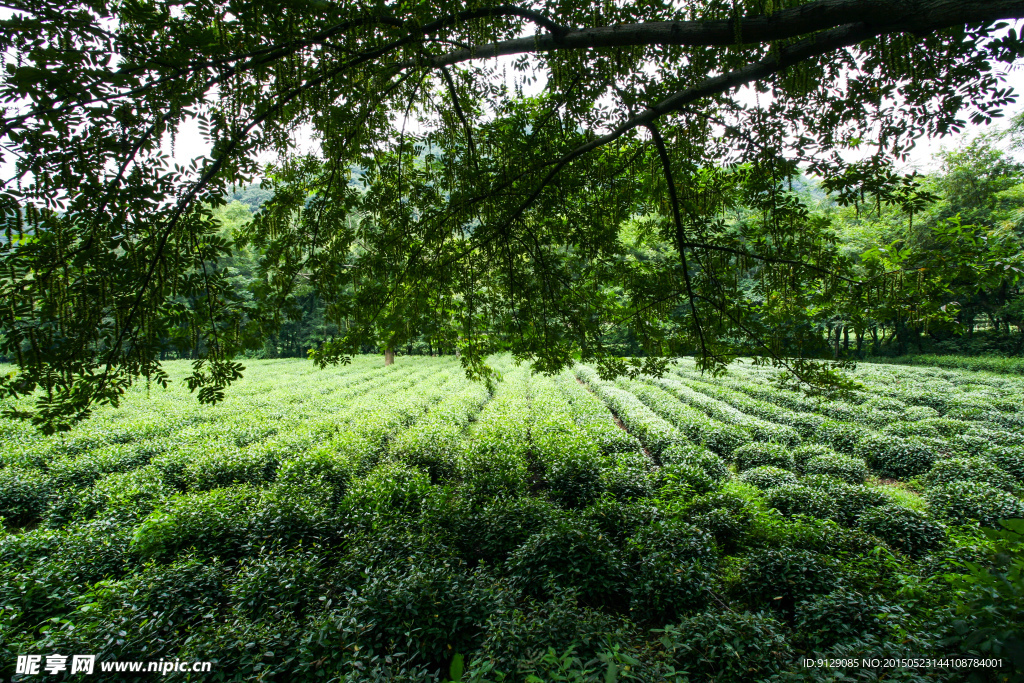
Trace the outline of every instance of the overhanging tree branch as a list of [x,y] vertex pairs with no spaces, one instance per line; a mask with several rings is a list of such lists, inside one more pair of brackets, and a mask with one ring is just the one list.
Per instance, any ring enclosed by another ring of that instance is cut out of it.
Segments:
[[868,27],[886,27],[873,34],[907,31],[919,34],[950,26],[1024,17],[1024,3],[1020,0],[969,0],[963,3],[952,0],[932,0],[913,2],[898,0],[818,0],[808,4],[762,16],[731,20],[652,22],[567,30],[543,34],[459,50],[435,57],[428,65],[433,67],[448,66],[461,62],[511,55],[554,51],[661,45],[692,46],[725,46],[763,43],[783,40],[847,25],[859,24]]

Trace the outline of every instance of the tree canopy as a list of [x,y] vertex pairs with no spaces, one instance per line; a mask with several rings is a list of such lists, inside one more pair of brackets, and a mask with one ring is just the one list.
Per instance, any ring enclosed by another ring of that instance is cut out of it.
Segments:
[[[12,1],[0,27],[3,67],[0,126],[2,349],[20,368],[0,382],[8,398],[40,392],[33,411],[8,411],[52,430],[65,428],[97,402],[113,402],[139,377],[165,382],[159,360],[168,345],[202,349],[189,382],[203,401],[217,401],[243,368],[233,359],[288,322],[299,289],[315,291],[336,336],[312,352],[320,363],[343,361],[369,339],[391,348],[423,332],[460,351],[469,374],[487,378],[486,355],[503,348],[545,372],[563,368],[575,356],[597,361],[603,373],[658,372],[668,357],[694,353],[703,368],[715,371],[745,348],[783,366],[802,382],[830,381],[831,369],[811,361],[808,311],[828,310],[854,321],[871,307],[894,306],[919,319],[949,311],[908,309],[904,270],[891,255],[856,264],[837,247],[825,220],[812,214],[792,185],[801,173],[813,174],[841,204],[859,205],[868,195],[912,220],[929,196],[916,178],[895,171],[921,136],[943,135],[997,117],[1014,98],[997,70],[1024,55],[1024,42],[1006,21],[1024,17],[1023,1],[894,0],[561,2],[192,2]],[[252,221],[227,234],[221,228],[227,192],[263,176],[267,196]],[[213,151],[184,168],[170,162],[165,144],[195,118]],[[241,248],[261,253],[253,296],[240,297],[224,264]],[[608,343],[608,330],[630,329],[645,357],[624,361]],[[669,246],[637,259],[630,249],[656,240]],[[295,139],[311,133],[318,151],[296,154]],[[258,159],[275,151],[279,160],[265,170]],[[741,221],[724,220],[738,206],[746,207]]]

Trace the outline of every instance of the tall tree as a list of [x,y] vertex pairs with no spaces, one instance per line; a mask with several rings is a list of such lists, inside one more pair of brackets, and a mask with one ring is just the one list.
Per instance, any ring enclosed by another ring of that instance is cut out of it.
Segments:
[[[959,130],[966,111],[976,123],[991,119],[1013,98],[994,68],[1024,55],[1024,42],[1001,20],[1024,17],[1024,0],[871,0],[635,2],[422,3],[204,0],[185,3],[108,2],[104,0],[11,0],[12,15],[0,21],[0,48],[5,57],[0,145],[7,174],[0,195],[5,234],[0,265],[4,348],[21,370],[0,385],[9,397],[44,389],[30,416],[49,429],[65,428],[97,402],[112,401],[140,374],[163,380],[157,357],[170,325],[190,328],[206,352],[189,381],[205,401],[217,400],[242,368],[231,358],[278,317],[261,314],[303,280],[316,287],[344,336],[318,351],[322,363],[341,359],[369,334],[393,342],[425,321],[454,332],[469,373],[486,376],[485,354],[500,344],[546,371],[566,365],[575,351],[600,362],[605,373],[659,369],[665,355],[694,351],[709,370],[729,361],[741,336],[807,381],[827,370],[781,357],[776,340],[799,332],[789,301],[794,291],[837,308],[857,305],[872,285],[851,278],[787,185],[800,165],[827,180],[842,197],[883,190],[898,183],[890,162],[905,156],[917,137]],[[277,192],[249,233],[277,257],[260,310],[241,313],[216,265],[231,249],[207,219],[230,186],[258,176],[260,153],[280,151]],[[658,216],[650,228],[675,248],[675,258],[655,263],[624,259],[618,224],[646,213]],[[213,151],[185,169],[169,164],[161,143],[196,118]],[[648,357],[629,366],[604,347],[610,325],[631,328]],[[741,234],[725,229],[722,217],[738,194],[762,215]],[[321,147],[314,157],[290,155],[296,131],[312,129]],[[838,151],[865,144],[874,147],[870,160],[849,167]],[[754,298],[739,290],[739,272],[756,273],[762,291]],[[541,94],[523,98],[520,87],[543,77]],[[172,303],[182,295],[204,303],[185,312]],[[513,56],[511,80],[498,56]],[[365,190],[349,182],[358,168]]]

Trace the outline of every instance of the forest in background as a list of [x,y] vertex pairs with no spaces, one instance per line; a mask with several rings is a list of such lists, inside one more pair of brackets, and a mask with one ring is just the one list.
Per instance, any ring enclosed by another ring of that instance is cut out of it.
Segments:
[[[804,176],[789,187],[790,199],[822,226],[827,245],[841,256],[838,262],[851,277],[877,271],[899,297],[883,297],[856,317],[826,307],[806,310],[808,323],[816,330],[819,344],[814,348],[783,342],[783,355],[860,360],[871,357],[899,357],[926,354],[1021,356],[1024,351],[1024,300],[1021,296],[1022,244],[1024,237],[1024,165],[1012,153],[1024,145],[1024,117],[1018,116],[1007,130],[984,134],[945,148],[936,155],[937,169],[901,185],[902,196],[862,190],[855,197],[834,195],[813,178]],[[266,335],[261,348],[248,354],[257,358],[301,357],[342,331],[324,316],[326,303],[312,285],[300,286],[279,306],[283,322],[278,332]],[[677,258],[674,246],[658,235],[650,216],[637,216],[620,231],[624,259],[659,265]],[[233,190],[228,203],[212,211],[224,238],[232,239],[274,194],[274,179]],[[229,276],[238,301],[246,303],[259,296],[265,274],[263,250],[244,245],[218,264]],[[456,350],[425,332],[395,349],[398,354],[417,355],[451,354]],[[643,346],[631,330],[608,328],[606,342],[625,356],[644,356]],[[201,340],[169,339],[162,360],[202,356]],[[756,218],[752,209],[741,204],[734,206],[725,218],[731,232],[742,239],[746,224]],[[755,302],[761,269],[755,265],[736,273]],[[500,333],[488,337],[495,353],[504,350]],[[362,352],[384,352],[371,339]]]

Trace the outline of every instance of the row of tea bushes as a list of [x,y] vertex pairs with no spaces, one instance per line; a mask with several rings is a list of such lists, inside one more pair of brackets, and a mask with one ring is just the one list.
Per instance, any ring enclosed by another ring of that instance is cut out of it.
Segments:
[[[587,366],[547,378],[500,357],[493,362],[504,377],[493,393],[466,380],[452,359],[402,359],[387,369],[371,358],[318,374],[301,361],[256,363],[223,406],[197,408],[180,385],[131,394],[120,411],[101,409],[88,437],[61,451],[57,438],[25,438],[38,458],[0,462],[0,503],[7,518],[0,547],[0,676],[29,681],[12,670],[18,654],[89,651],[101,660],[210,660],[215,681],[477,681],[699,681],[882,679],[961,681],[971,672],[963,669],[807,668],[802,658],[938,657],[989,652],[963,634],[1002,633],[1012,623],[1013,594],[981,609],[986,568],[1017,546],[982,534],[977,525],[1021,514],[1020,447],[998,421],[931,414],[877,387],[833,410],[808,397],[771,388],[762,369],[740,368],[713,382],[683,363],[664,386],[653,378],[605,383]],[[929,391],[983,391],[995,412],[1011,412],[1010,385],[959,383],[932,376]],[[974,583],[949,583],[969,562],[982,568]],[[10,516],[11,500],[39,502],[23,519]],[[892,419],[884,426],[859,419],[864,405]],[[137,418],[144,437],[125,439],[126,424]],[[129,676],[95,674],[94,680],[131,680]],[[168,680],[207,680],[175,671]]]

